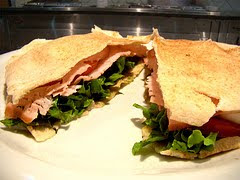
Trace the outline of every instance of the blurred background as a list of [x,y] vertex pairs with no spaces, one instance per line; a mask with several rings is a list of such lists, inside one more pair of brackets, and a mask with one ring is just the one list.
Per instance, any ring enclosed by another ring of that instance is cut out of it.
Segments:
[[175,39],[205,40],[210,39],[221,42],[240,45],[240,0],[0,0],[0,53],[2,53],[17,49],[34,39],[41,38],[52,39],[67,35],[88,33],[95,24],[104,29],[115,30],[119,31],[123,36],[130,35],[146,35],[151,33],[153,27],[157,28],[162,36],[166,38]]
[[84,6],[126,6],[130,4],[154,5],[160,5],[164,6],[169,5],[175,6],[179,5],[181,5],[179,6],[193,4],[191,5],[210,6],[215,6],[221,9],[240,9],[239,3],[240,4],[239,0],[1,0],[1,6],[4,7],[10,6],[17,7],[21,7],[28,3],[39,2],[51,3],[68,4],[78,3]]

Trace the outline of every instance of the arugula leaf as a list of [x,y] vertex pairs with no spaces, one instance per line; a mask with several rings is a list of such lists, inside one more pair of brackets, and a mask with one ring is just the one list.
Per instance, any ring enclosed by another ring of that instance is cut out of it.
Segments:
[[0,120],[0,122],[1,122],[8,128],[15,128],[19,129],[24,128],[29,125],[30,126],[37,126],[41,125],[45,126],[52,127],[52,125],[56,122],[54,121],[51,123],[48,118],[42,119],[42,115],[39,115],[39,117],[30,123],[28,124],[24,123],[21,119],[8,119]]
[[90,86],[85,85],[85,83],[83,83],[81,87],[78,91],[79,94],[86,95],[87,97],[91,97],[91,91]]
[[143,112],[144,117],[148,120],[149,118],[150,120],[151,115],[148,109],[148,108],[142,106],[135,103],[134,105],[133,103],[133,106],[142,110]]
[[[154,103],[150,104],[149,111],[149,112],[152,118],[153,117],[154,117],[159,114],[159,112],[158,105],[156,104],[152,104]],[[160,110],[160,112],[161,112],[161,111]]]
[[155,128],[159,126],[158,122],[157,122],[152,119],[146,119],[143,123],[143,124],[148,126],[152,128]]
[[132,152],[134,155],[138,154],[141,150],[143,148],[147,145],[152,143],[155,142],[159,142],[164,140],[167,139],[168,136],[166,136],[168,132],[167,130],[168,124],[168,120],[166,116],[166,110],[164,109],[163,108],[160,112],[157,104],[150,104],[149,108],[141,106],[141,105],[135,103],[133,106],[142,110],[143,112],[143,114],[146,119],[143,124],[144,124],[151,127],[152,129],[151,136],[150,134],[149,138],[143,141],[141,141],[137,143],[133,146]]
[[204,137],[201,132],[200,130],[193,130],[192,134],[188,137],[187,147],[188,146],[190,148],[195,145],[200,143],[204,141]]
[[123,77],[125,75],[123,75],[119,73],[116,73],[112,74],[109,78],[108,76],[108,81],[113,82],[114,82]]
[[118,68],[118,73],[122,73],[125,67],[125,63],[126,57],[121,57],[117,60],[116,64]]
[[93,80],[89,83],[91,90],[92,95],[94,93],[99,93],[103,91],[104,91],[102,86],[104,83],[103,79],[95,79]]
[[189,141],[188,140],[187,134],[186,136],[185,133],[187,131],[182,130],[181,133],[181,139],[185,142]]
[[185,152],[187,151],[187,146],[185,142],[177,141],[175,138],[171,146],[171,148],[174,150],[179,150]]
[[68,99],[77,100],[75,101],[80,101],[84,98],[82,97],[84,96],[80,95],[80,92],[79,95],[74,94],[76,95],[72,95],[68,96]]
[[23,121],[22,121],[18,119],[3,119],[5,120],[0,120],[0,122],[4,124],[5,126],[9,128],[14,126],[23,125],[24,124]]
[[[166,145],[162,149],[169,149],[178,150],[184,152],[199,153],[201,149],[212,150],[216,140],[217,133],[210,133],[206,138],[202,135],[201,131],[197,129],[193,130],[191,129],[187,129],[172,131],[168,132],[168,124],[167,111],[163,108],[160,112],[156,104],[151,104],[148,108],[137,104],[134,104],[133,106],[142,110],[143,114],[146,119],[143,123],[151,128],[151,133],[147,139],[134,144],[133,151],[134,155],[140,152],[145,146],[154,142],[161,142]],[[160,137],[162,138],[155,138]]]
[[99,77],[101,78],[95,79],[93,80],[88,83],[88,87],[89,85],[91,92],[91,96],[89,96],[95,100],[100,100],[106,98],[108,95],[109,97],[109,89],[105,89],[103,86],[104,84],[105,78]]
[[76,110],[76,106],[73,100],[72,99],[68,99],[66,105],[70,107],[71,109]]
[[55,107],[57,106],[58,102],[58,97],[57,97],[53,99],[52,106]]
[[[218,133],[210,133],[208,137],[205,138],[202,134],[200,130],[196,129],[197,130],[182,130],[171,132],[172,133],[173,133],[174,140],[176,140],[179,142],[181,142],[187,144],[187,152],[195,153],[199,153],[201,149],[210,150],[212,150],[216,140],[217,134]],[[175,146],[175,144],[173,142],[172,144],[170,147],[170,148]],[[180,150],[179,148],[178,150]]]
[[[77,118],[81,116],[88,106],[90,106],[93,101],[93,100],[88,98],[88,97],[78,93],[75,93],[75,94],[68,97],[62,97],[58,96],[54,99],[52,107],[49,110],[47,114],[50,117],[48,118],[52,118],[59,119],[61,124],[66,124],[70,122],[72,120]],[[47,116],[43,117],[46,118],[47,118]]]
[[149,108],[147,108],[142,106],[135,103],[133,106],[142,110],[143,112],[143,114],[146,119],[144,122],[144,124],[149,126],[153,128],[155,128],[159,127],[162,134],[166,134],[168,131],[167,132],[168,126],[168,121],[166,111],[167,110],[163,109],[160,111],[159,112],[158,105],[156,104],[151,103]]
[[86,108],[90,106],[93,102],[93,100],[91,99],[86,99],[83,104],[83,107]]
[[115,85],[115,82],[105,82],[105,84],[103,85],[107,86],[111,86]]
[[168,122],[167,113],[165,109],[164,109],[158,113],[157,118],[158,120],[159,118],[159,124],[160,130],[163,134],[167,134],[168,130]]
[[[175,130],[174,141],[178,139],[178,142],[181,142],[187,144],[187,152],[196,153],[200,153],[198,152],[202,149],[208,150],[212,150],[216,140],[217,134],[218,133],[210,133],[208,137],[205,138],[202,134],[200,130],[181,130],[177,132]],[[173,142],[172,144],[171,146],[174,149],[175,144]],[[185,148],[181,150],[184,151]],[[180,150],[179,148],[178,150]]]
[[126,61],[125,64],[127,68],[128,69],[132,69],[135,65],[136,63],[133,61]]
[[58,107],[54,107],[50,109],[49,108],[48,114],[52,117],[56,118],[57,119],[61,119],[62,112]]
[[145,140],[135,143],[133,147],[132,148],[132,154],[135,155],[140,153],[143,148],[149,144],[150,144],[154,142],[161,141],[167,138],[163,136],[154,136],[156,137],[151,137],[146,140]]
[[170,139],[175,139],[179,141],[181,141],[182,140],[181,135],[181,130],[175,130],[177,131],[173,131],[169,134],[173,137]]
[[215,143],[217,136],[218,133],[213,133],[211,132],[204,140],[204,145],[207,146],[215,145]]
[[52,108],[48,111],[48,115],[54,118],[59,119],[61,124],[66,124],[70,122],[72,120],[76,118],[81,116],[85,109],[84,108],[80,109],[80,110],[79,112],[76,108],[71,110],[65,111],[60,110],[58,107],[54,107]]

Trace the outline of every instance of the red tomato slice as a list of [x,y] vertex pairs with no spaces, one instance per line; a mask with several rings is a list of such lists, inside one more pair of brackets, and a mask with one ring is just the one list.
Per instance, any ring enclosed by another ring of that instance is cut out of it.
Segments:
[[240,136],[240,124],[237,124],[227,120],[219,118],[220,117],[214,117],[210,119],[209,122],[208,122],[201,127],[200,128],[204,135],[205,134],[209,134],[211,132],[218,132],[218,137],[227,137],[236,136]]

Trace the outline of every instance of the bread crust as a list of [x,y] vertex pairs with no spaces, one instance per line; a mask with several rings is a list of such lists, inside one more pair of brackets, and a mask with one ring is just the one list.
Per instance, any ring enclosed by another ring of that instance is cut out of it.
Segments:
[[13,103],[17,103],[19,99],[29,92],[31,90],[37,87],[59,79],[61,78],[75,66],[79,62],[104,50],[107,46],[114,45],[136,45],[140,46],[148,41],[144,40],[131,40],[124,38],[108,35],[99,30],[92,33],[81,35],[75,35],[63,37],[52,41],[45,42],[41,45],[34,46],[28,49],[13,59],[11,61],[6,67],[6,75],[5,73],[7,88],[7,93],[12,96]]
[[155,37],[153,44],[158,63],[158,78],[157,80],[160,85],[162,91],[164,103],[164,107],[168,109],[168,118],[174,120],[194,126],[201,126],[207,122],[216,112],[225,111],[235,111],[239,110],[240,104],[240,56],[237,55],[240,53],[240,47],[224,44],[218,44],[212,41],[200,41],[178,40],[165,40]]

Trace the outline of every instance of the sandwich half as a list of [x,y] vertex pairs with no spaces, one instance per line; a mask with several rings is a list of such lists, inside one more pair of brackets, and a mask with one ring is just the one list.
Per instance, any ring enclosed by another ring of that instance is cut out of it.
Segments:
[[58,128],[62,125],[67,124],[71,121],[81,116],[94,107],[101,107],[117,94],[120,88],[129,83],[140,73],[144,66],[143,59],[147,53],[146,43],[150,42],[152,35],[133,39],[129,38],[123,38],[118,32],[102,30],[96,26],[90,34],[68,36],[53,40],[35,40],[21,49],[18,54],[11,58],[6,68],[5,77],[6,81],[7,93],[5,115],[6,119],[0,121],[8,128],[23,128],[31,132],[31,133],[37,141],[43,141],[55,135]]
[[153,41],[153,49],[149,51],[145,62],[151,73],[147,78],[146,83],[147,92],[149,99],[149,106],[145,107],[135,104],[134,106],[143,110],[143,114],[145,118],[144,125],[142,129],[143,137],[142,141],[135,143],[132,150],[133,154],[140,154],[144,148],[150,147],[160,154],[170,156],[187,159],[202,158],[233,149],[240,148],[240,55],[240,47],[226,44],[221,44],[211,41],[168,40],[161,39],[156,36]]

